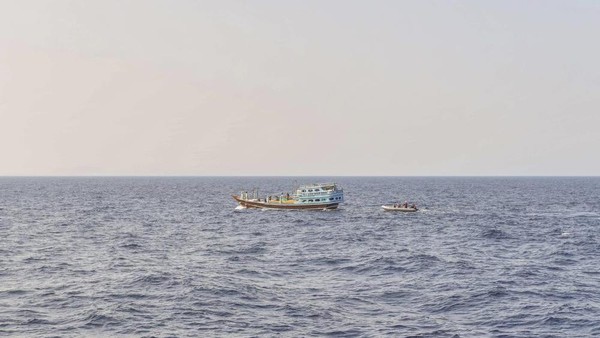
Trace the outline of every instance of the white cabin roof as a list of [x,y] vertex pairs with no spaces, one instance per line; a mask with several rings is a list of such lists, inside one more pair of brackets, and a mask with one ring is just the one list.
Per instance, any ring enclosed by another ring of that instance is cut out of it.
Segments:
[[336,185],[336,183],[317,183],[313,184],[300,185],[298,189],[310,189],[326,187],[335,187]]

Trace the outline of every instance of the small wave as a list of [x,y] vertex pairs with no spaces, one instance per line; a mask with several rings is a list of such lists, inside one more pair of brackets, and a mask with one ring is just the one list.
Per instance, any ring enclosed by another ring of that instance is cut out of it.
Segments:
[[541,320],[541,323],[545,325],[556,326],[561,326],[566,323],[571,321],[570,319],[562,317],[549,316]]
[[468,304],[462,296],[457,295],[453,295],[441,300],[439,300],[433,303],[425,304],[425,307],[430,309],[431,312],[438,314],[450,312],[464,307]]
[[281,324],[274,324],[269,327],[269,331],[276,332],[274,333],[279,333],[286,332],[294,330],[295,327],[291,325]]
[[242,292],[236,289],[232,288],[217,288],[219,289],[214,289],[212,290],[212,294],[218,296],[235,296],[242,295]]
[[381,273],[390,274],[407,271],[407,267],[402,265],[399,260],[387,257],[381,257],[376,259],[354,267],[347,267],[347,269],[352,269],[358,273],[364,274],[367,273]]
[[434,263],[441,262],[441,259],[436,256],[427,254],[417,254],[409,257],[412,260],[422,262],[430,263]]
[[124,293],[110,294],[110,297],[117,300],[122,301],[123,299],[127,299],[138,300],[151,298],[153,298],[149,296],[144,294],[132,292],[130,293]]
[[350,259],[344,258],[322,258],[314,261],[314,262],[318,264],[322,264],[332,266],[337,266],[343,264],[350,263],[351,261]]
[[582,273],[589,275],[596,276],[600,276],[600,271],[590,270],[583,270]]
[[31,318],[33,319],[29,319],[25,324],[26,325],[48,325],[53,324],[53,323],[47,320],[38,318]]
[[568,266],[573,266],[577,264],[578,262],[577,260],[568,258],[558,258],[554,260],[551,262],[557,265]]
[[46,261],[48,259],[37,257],[28,257],[23,260],[23,263],[28,264],[42,261]]
[[566,215],[566,217],[579,218],[579,217],[584,218],[590,217],[593,218],[600,217],[600,214],[596,212],[574,212],[576,213],[571,213]]
[[487,229],[482,232],[481,236],[484,238],[491,239],[511,239],[512,237],[507,233],[501,230],[497,229]]
[[140,284],[141,286],[148,285],[160,285],[166,282],[170,279],[170,277],[163,275],[150,274],[150,275],[141,276],[135,279],[134,279],[133,283],[136,284]]
[[113,317],[95,312],[86,317],[84,320],[84,327],[89,328],[89,327],[98,328],[102,328],[110,325],[114,325],[119,323],[120,322]]
[[367,333],[357,329],[350,329],[348,330],[339,330],[321,331],[317,331],[311,332],[311,335],[322,336],[343,337],[354,337],[363,336]]
[[236,270],[236,274],[251,276],[261,276],[262,274],[256,270],[244,268],[242,269]]
[[508,291],[505,287],[499,286],[498,286],[486,291],[483,295],[483,297],[488,298],[495,298],[504,297],[508,295],[509,295],[509,289]]
[[411,296],[411,292],[406,290],[398,290],[394,291],[387,291],[382,293],[380,298],[387,301],[391,300],[395,300],[407,298]]
[[15,289],[17,290],[10,290],[0,291],[0,294],[4,293],[7,295],[15,296],[24,295],[28,293],[29,293],[29,291],[20,289]]
[[120,246],[121,248],[130,249],[138,249],[142,247],[142,246],[136,243],[128,243]]

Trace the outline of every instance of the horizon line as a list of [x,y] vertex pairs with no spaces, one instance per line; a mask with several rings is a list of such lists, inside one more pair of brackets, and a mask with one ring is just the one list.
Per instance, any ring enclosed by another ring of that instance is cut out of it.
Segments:
[[516,175],[434,175],[185,175],[187,174],[179,175],[161,174],[155,175],[130,175],[126,174],[122,175],[85,174],[83,175],[0,175],[0,178],[100,178],[104,177],[108,178],[112,177],[127,178],[158,178],[162,177],[167,178],[183,178],[187,177],[191,178],[196,177],[222,177],[226,178],[243,177],[255,178],[264,177],[368,177],[372,178],[381,177],[383,178],[388,177],[420,178],[427,177],[436,178],[434,177],[447,178],[457,177],[455,178],[478,177],[484,178],[487,177],[491,178],[510,177],[570,177],[600,177],[600,175]]

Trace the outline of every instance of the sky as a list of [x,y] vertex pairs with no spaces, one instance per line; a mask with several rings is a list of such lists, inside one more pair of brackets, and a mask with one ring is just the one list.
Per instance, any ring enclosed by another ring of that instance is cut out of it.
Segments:
[[306,1],[64,0],[42,1],[0,1],[0,175],[233,175],[348,176],[600,175],[600,1]]

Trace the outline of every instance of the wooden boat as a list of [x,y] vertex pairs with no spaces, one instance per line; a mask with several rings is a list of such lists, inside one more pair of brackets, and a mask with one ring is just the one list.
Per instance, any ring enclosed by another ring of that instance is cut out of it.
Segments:
[[241,192],[240,195],[232,195],[233,199],[241,206],[245,208],[275,209],[298,210],[328,210],[335,209],[344,201],[343,196],[343,189],[339,188],[335,183],[325,183],[321,184],[316,184],[304,185],[297,188],[294,194],[281,194],[278,196],[267,196],[263,198],[259,197],[256,191],[250,196],[247,192]]
[[406,207],[390,205],[383,205],[382,208],[386,211],[390,211],[409,212],[415,212],[419,210],[418,208],[414,207]]

